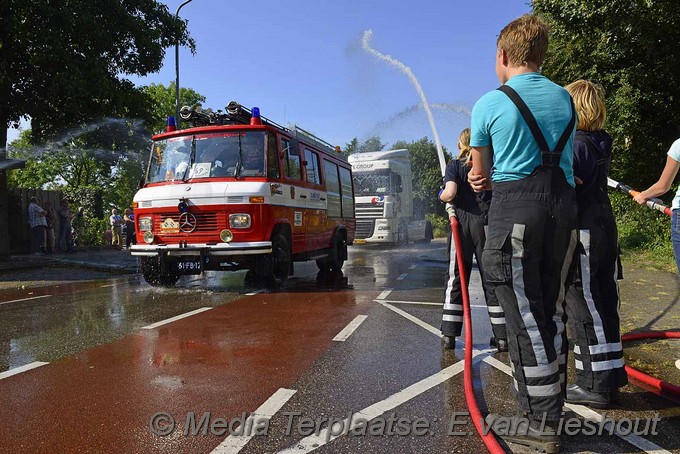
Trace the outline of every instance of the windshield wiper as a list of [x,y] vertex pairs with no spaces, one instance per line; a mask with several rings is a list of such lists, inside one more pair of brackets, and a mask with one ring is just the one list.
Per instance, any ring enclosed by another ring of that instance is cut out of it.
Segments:
[[239,133],[238,138],[238,147],[239,153],[238,162],[236,163],[236,167],[234,171],[234,178],[239,179],[242,168],[242,148],[241,137],[241,133]]
[[192,166],[195,159],[196,151],[196,138],[195,134],[192,138],[190,157],[188,165],[184,172],[182,179],[182,180],[186,182],[188,178],[188,173]]

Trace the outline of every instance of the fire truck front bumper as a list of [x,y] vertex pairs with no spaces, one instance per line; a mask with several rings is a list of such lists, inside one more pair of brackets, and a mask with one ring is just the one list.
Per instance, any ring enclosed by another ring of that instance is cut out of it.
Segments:
[[189,244],[186,246],[179,244],[160,245],[152,244],[145,244],[131,245],[131,255],[136,256],[155,256],[162,255],[182,257],[185,256],[213,256],[258,255],[272,253],[272,245],[271,241],[264,241],[262,242],[249,242],[229,243],[207,244]]

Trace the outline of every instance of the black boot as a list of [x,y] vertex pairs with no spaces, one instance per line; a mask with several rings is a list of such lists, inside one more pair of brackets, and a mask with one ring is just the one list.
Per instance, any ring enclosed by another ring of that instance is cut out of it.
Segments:
[[507,442],[520,444],[532,448],[541,452],[553,454],[559,453],[560,447],[560,439],[557,433],[558,421],[542,421],[519,416],[502,416],[492,413],[485,418],[486,425],[492,429],[495,434]]
[[507,352],[508,350],[508,342],[506,338],[500,338],[492,337],[490,340],[490,346],[495,347],[496,347],[498,352]]
[[451,336],[443,335],[442,338],[444,348],[454,350],[455,348],[455,336]]
[[611,405],[610,393],[605,393],[590,391],[575,384],[567,386],[565,402],[572,404],[585,405],[593,408],[604,409],[609,408]]

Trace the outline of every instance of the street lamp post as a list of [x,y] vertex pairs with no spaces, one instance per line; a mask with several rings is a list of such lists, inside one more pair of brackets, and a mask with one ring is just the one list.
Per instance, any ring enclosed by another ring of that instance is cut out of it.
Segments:
[[[175,61],[176,83],[175,91],[176,99],[175,120],[177,125],[179,125],[179,113],[180,109],[179,86],[179,37],[177,37],[175,47]],[[187,0],[180,4],[176,11],[176,19],[179,19],[179,13],[182,7],[191,2],[193,0]]]

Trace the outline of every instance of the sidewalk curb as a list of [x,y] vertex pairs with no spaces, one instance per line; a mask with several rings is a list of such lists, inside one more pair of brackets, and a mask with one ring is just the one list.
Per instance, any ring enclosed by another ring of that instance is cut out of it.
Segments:
[[112,264],[103,264],[90,262],[86,261],[66,259],[54,259],[57,263],[95,270],[123,274],[133,274],[138,272],[138,266],[128,266]]
[[40,269],[48,267],[61,266],[90,269],[92,270],[120,274],[134,274],[138,272],[138,267],[137,263],[128,265],[110,264],[67,258],[55,257],[39,261],[24,261],[13,256],[14,260],[11,266],[4,266],[4,263],[0,262],[0,275],[20,271],[24,271],[34,269]]

